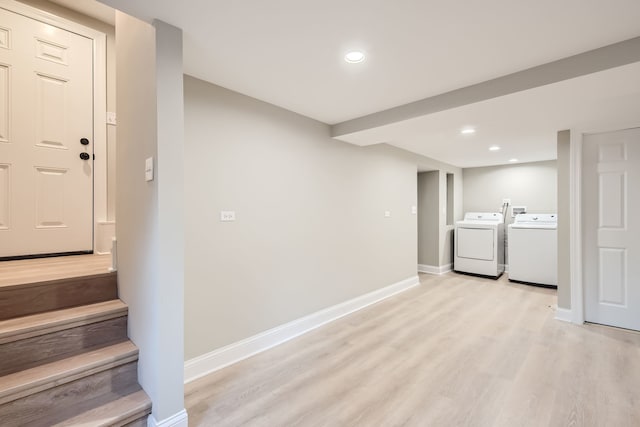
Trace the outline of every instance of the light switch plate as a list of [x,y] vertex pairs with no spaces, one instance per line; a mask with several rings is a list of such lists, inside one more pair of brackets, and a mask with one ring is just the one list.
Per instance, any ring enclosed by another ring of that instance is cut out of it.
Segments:
[[220,211],[220,221],[224,222],[235,221],[235,211]]
[[415,215],[416,213],[417,215],[417,205],[416,207],[415,205],[411,207],[411,213]]
[[114,112],[107,112],[106,115],[106,123],[109,125],[116,125],[116,113]]
[[150,182],[148,181],[153,181],[154,177],[154,166],[153,157],[150,157],[145,160],[145,181]]
[[391,212],[387,210],[388,211],[384,211],[384,217],[391,217]]

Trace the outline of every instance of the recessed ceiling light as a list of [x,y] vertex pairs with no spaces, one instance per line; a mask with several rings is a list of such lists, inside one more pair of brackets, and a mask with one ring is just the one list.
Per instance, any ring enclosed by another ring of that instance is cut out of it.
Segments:
[[346,54],[344,58],[346,62],[351,63],[359,63],[365,60],[365,56],[364,52],[360,51],[351,51]]
[[516,158],[512,158],[508,160],[510,161],[509,162],[515,163],[513,162],[518,162],[518,159]]
[[500,147],[498,146],[493,145],[495,146],[490,146],[489,149],[491,151],[496,151],[500,150]]
[[468,127],[470,128],[465,128],[461,130],[461,134],[472,134],[476,132],[475,128],[472,128]]

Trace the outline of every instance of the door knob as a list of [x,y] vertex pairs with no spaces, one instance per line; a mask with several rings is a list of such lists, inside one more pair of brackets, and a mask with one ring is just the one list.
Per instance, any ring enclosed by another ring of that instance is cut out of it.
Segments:
[[80,153],[80,158],[85,161],[90,159],[90,155],[88,154],[89,153],[84,152]]
[[87,145],[89,144],[89,140],[86,138],[82,138],[81,137],[80,142],[83,145]]

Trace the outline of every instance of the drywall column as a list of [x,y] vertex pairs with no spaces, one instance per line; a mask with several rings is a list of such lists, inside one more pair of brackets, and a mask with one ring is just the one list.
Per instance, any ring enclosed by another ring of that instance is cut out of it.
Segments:
[[153,21],[156,32],[157,145],[158,224],[159,240],[158,286],[161,296],[157,302],[158,310],[156,312],[159,336],[160,362],[158,375],[164,375],[165,369],[169,372],[157,392],[158,408],[153,410],[153,416],[158,422],[184,410],[184,239],[185,233],[184,212],[184,112],[182,38],[182,30],[160,21]]
[[[129,336],[140,349],[139,368],[139,381],[154,403],[149,425],[187,426],[184,409],[183,366],[184,342],[184,293],[183,146],[183,117],[182,46],[181,30],[157,21],[153,26],[118,11],[116,17],[118,138],[117,165],[117,203],[118,273],[120,297],[129,305]],[[148,157],[154,159],[155,175],[153,180],[145,182],[145,161]]]
[[571,286],[570,263],[570,154],[570,130],[564,130],[557,133],[557,199],[558,221],[558,281],[557,302],[558,308],[571,309]]

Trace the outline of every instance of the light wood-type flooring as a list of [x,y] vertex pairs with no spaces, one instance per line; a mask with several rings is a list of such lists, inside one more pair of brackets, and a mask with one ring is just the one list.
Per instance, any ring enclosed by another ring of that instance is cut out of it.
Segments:
[[420,286],[327,325],[277,347],[188,384],[185,392],[190,426],[505,426],[539,426],[613,427],[640,426],[640,333],[594,325],[577,326],[554,319],[556,291],[507,282],[506,275],[497,281],[450,273],[443,276],[422,275]]
[[0,286],[9,286],[17,284],[37,282],[106,273],[111,265],[111,255],[74,255],[68,256],[43,258],[9,261],[0,261]]

